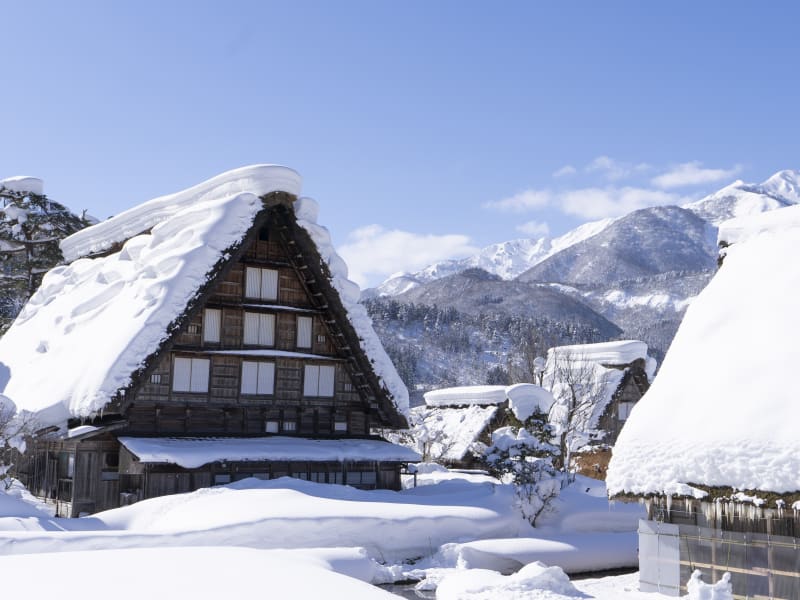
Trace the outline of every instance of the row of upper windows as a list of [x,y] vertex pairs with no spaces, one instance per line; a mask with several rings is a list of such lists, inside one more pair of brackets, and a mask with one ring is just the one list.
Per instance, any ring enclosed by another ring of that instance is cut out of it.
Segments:
[[[244,317],[243,344],[247,345],[270,346],[275,346],[275,325],[276,319],[274,314],[245,312]],[[221,339],[221,327],[222,313],[221,309],[213,309],[209,308],[204,310],[203,321],[203,341],[210,343],[219,343]],[[296,316],[296,348],[311,349],[312,347],[313,318],[308,316]],[[322,337],[320,341],[325,341]]]
[[[172,384],[172,391],[179,392],[208,393],[209,387],[210,359],[176,357],[174,361]],[[275,387],[275,363],[264,361],[242,361],[240,389],[242,395],[273,395]],[[327,365],[304,365],[303,395],[307,397],[333,397],[335,392],[335,367]]]

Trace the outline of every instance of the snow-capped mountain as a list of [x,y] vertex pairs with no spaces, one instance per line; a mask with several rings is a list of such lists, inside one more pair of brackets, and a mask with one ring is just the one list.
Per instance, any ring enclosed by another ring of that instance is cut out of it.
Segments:
[[750,184],[737,181],[698,201],[684,205],[683,208],[690,210],[702,218],[716,226],[731,218],[756,214],[800,203],[800,172],[795,170],[784,170],[775,174],[760,184]]
[[[653,356],[662,359],[691,300],[703,289],[716,270],[718,224],[729,218],[778,209],[800,203],[800,172],[789,170],[777,173],[759,185],[736,182],[689,205],[641,209],[621,218],[589,223],[555,239],[516,240],[487,247],[473,257],[435,264],[414,274],[398,274],[371,291],[370,296],[384,296],[402,318],[391,316],[378,304],[373,315],[384,343],[401,353],[411,367],[417,361],[416,383],[441,386],[451,372],[469,373],[459,384],[485,383],[488,370],[509,364],[523,338],[534,330],[547,331],[568,341],[599,341],[619,327],[621,336],[646,341]],[[419,319],[413,328],[407,315],[429,305],[464,322],[458,344],[448,343],[447,351],[436,350],[443,334],[437,330],[439,320]],[[463,343],[480,351],[481,360],[465,352],[456,356],[452,350]],[[541,319],[543,324],[526,325],[528,333],[519,330],[518,319]],[[467,371],[460,367],[468,361],[473,366]]]
[[595,235],[571,246],[538,263],[519,276],[519,281],[592,284],[633,279],[673,271],[698,271],[713,268],[716,260],[716,228],[690,211],[674,206],[665,206],[637,210],[616,221]]
[[404,293],[422,284],[473,268],[478,268],[507,280],[513,279],[534,265],[563,250],[602,231],[617,219],[610,218],[584,224],[557,238],[544,237],[536,239],[519,239],[490,245],[482,249],[478,254],[462,259],[441,261],[415,273],[397,273],[372,290],[367,291],[366,296],[392,296]]
[[[478,254],[462,259],[441,261],[415,273],[396,273],[375,288],[365,291],[365,297],[399,295],[425,283],[471,268],[479,268],[505,279],[512,279],[557,254],[604,231],[619,219],[606,219],[584,224],[557,238],[519,239],[493,244],[482,249]],[[754,184],[737,181],[699,200],[682,206],[714,226],[730,218],[762,212],[800,203],[800,171],[784,170],[775,174],[760,184]]]

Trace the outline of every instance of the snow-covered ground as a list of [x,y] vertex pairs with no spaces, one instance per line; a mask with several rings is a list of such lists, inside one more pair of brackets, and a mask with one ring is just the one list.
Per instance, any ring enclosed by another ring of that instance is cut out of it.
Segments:
[[[638,592],[638,573],[570,581],[569,573],[636,566],[636,525],[644,510],[637,504],[607,503],[604,483],[580,476],[564,490],[540,527],[532,528],[511,509],[513,490],[481,474],[450,472],[440,467],[420,465],[417,488],[396,492],[358,490],[285,478],[272,481],[250,479],[223,486],[154,499],[76,520],[56,518],[18,485],[0,492],[0,572],[13,573],[3,590],[9,594],[30,594],[31,581],[37,581],[36,596],[58,595],[66,600],[105,598],[110,588],[121,600],[147,596],[209,598],[261,595],[267,590],[276,597],[323,598],[355,600],[398,597],[376,586],[400,580],[417,580],[420,592],[441,600],[563,600],[577,598],[604,600],[658,600],[666,596]],[[690,599],[731,600],[725,580],[712,585],[692,578]],[[89,564],[92,568],[92,586],[66,585]],[[129,572],[149,573],[118,587],[120,564]],[[197,578],[199,571],[214,576]]]
[[[212,598],[223,594],[252,594],[270,581],[270,590],[281,597],[370,598],[392,597],[371,585],[399,580],[428,578],[421,585],[433,588],[441,579],[450,581],[438,597],[449,598],[465,576],[472,582],[485,575],[494,595],[465,597],[510,598],[516,582],[533,591],[539,584],[547,590],[524,598],[560,598],[558,590],[573,590],[565,573],[636,565],[636,525],[644,510],[637,504],[607,504],[603,483],[581,477],[565,489],[540,528],[533,529],[513,508],[514,490],[482,474],[449,472],[440,467],[421,465],[417,477],[418,487],[399,492],[368,491],[285,478],[271,481],[252,479],[190,493],[157,498],[80,519],[57,519],[18,486],[0,495],[0,570],[25,574],[18,580],[30,582],[35,572],[48,572],[41,594],[54,591],[83,565],[92,564],[97,575],[91,592],[70,590],[76,598],[99,597],[118,571],[110,566],[124,564],[132,571],[153,573],[121,591],[122,599],[168,593],[181,597]],[[542,559],[552,567],[541,574],[534,565],[516,575],[507,575]],[[224,575],[235,571],[264,573],[256,581]],[[192,576],[201,570],[218,575],[213,582]],[[636,583],[629,578],[619,585],[630,586]]]

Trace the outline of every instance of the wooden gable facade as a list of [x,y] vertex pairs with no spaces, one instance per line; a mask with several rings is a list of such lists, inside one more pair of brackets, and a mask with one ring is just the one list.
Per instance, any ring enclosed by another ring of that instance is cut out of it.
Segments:
[[602,365],[607,368],[624,369],[624,374],[611,399],[598,421],[598,431],[603,432],[601,436],[591,442],[592,448],[575,453],[573,459],[576,472],[583,475],[597,479],[604,480],[612,454],[612,449],[634,406],[642,398],[649,388],[650,384],[645,367],[645,360],[640,358],[627,365]]
[[154,354],[143,358],[143,367],[132,375],[132,382],[94,420],[70,423],[70,435],[51,439],[45,431],[31,441],[18,475],[36,496],[57,502],[60,515],[72,516],[104,510],[150,497],[191,490],[253,476],[266,479],[288,475],[327,483],[347,483],[364,488],[399,488],[403,452],[386,460],[371,460],[369,456],[340,460],[227,460],[225,456],[198,467],[188,468],[166,461],[145,462],[121,442],[119,438],[193,438],[200,447],[208,439],[291,437],[325,440],[358,438],[386,444],[370,437],[371,427],[406,427],[405,420],[378,379],[332,283],[328,267],[307,232],[297,223],[292,206],[295,196],[277,191],[263,198],[264,208],[243,240],[220,260],[183,314],[169,327],[169,335]]

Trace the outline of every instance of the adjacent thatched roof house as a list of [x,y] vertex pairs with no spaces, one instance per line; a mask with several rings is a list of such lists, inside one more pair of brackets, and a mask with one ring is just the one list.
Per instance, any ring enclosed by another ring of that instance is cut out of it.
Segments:
[[608,445],[614,444],[633,407],[647,390],[656,368],[655,360],[648,356],[645,342],[631,340],[554,347],[549,349],[542,384],[553,393],[555,400],[551,413],[551,422],[555,425],[557,436],[561,433],[570,418],[574,424],[574,436],[573,445],[575,450],[589,446]]
[[137,499],[193,489],[246,476],[267,478],[285,475],[365,487],[399,487],[399,464],[417,458],[412,451],[369,437],[370,426],[404,427],[408,393],[383,349],[359,300],[359,287],[346,279],[346,267],[332,248],[327,230],[316,224],[317,205],[310,199],[298,199],[301,178],[292,170],[279,166],[261,165],[231,171],[185,191],[152,200],[63,240],[61,247],[68,265],[51,270],[0,343],[0,389],[20,410],[34,414],[38,426],[20,473],[35,494],[58,501],[60,513],[72,515],[108,508]]
[[797,560],[800,498],[800,404],[790,378],[800,360],[798,297],[800,290],[800,264],[794,258],[800,245],[800,207],[790,207],[722,224],[719,235],[724,261],[709,285],[692,303],[671,346],[656,381],[633,412],[616,445],[607,478],[610,495],[645,498],[650,520],[640,526],[640,576],[642,589],[665,591],[677,595],[694,567],[717,579],[723,571],[731,571],[735,597],[800,598],[800,565]]
[[427,460],[433,460],[452,467],[467,468],[475,464],[475,453],[482,454],[482,444],[489,443],[491,434],[495,429],[507,425],[509,411],[519,421],[524,421],[538,409],[541,413],[546,414],[553,402],[552,394],[540,387],[532,384],[518,384],[510,386],[488,385],[445,388],[424,393],[425,405],[411,409],[411,422],[417,449]]

